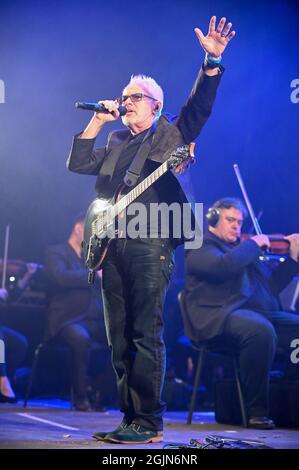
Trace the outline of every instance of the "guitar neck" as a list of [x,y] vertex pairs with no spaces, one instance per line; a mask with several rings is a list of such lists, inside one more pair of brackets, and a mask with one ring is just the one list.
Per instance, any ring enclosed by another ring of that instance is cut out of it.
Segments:
[[115,217],[120,214],[123,210],[137,198],[147,189],[153,184],[164,174],[168,171],[168,161],[166,161],[162,164],[153,172],[134,188],[130,192],[124,196],[115,204],[114,209],[114,213]]

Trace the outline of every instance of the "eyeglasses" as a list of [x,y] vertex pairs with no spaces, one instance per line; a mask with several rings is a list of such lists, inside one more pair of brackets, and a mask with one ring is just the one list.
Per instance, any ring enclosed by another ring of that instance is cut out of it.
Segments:
[[145,97],[155,101],[157,101],[156,99],[151,96],[147,95],[143,93],[134,93],[130,95],[124,95],[116,100],[120,103],[118,104],[122,104],[124,103],[130,98],[132,102],[139,102]]

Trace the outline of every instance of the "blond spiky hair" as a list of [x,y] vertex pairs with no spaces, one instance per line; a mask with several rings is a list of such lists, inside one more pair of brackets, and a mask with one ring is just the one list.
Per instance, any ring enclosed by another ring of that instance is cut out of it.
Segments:
[[152,77],[140,74],[141,75],[132,75],[128,84],[128,85],[135,84],[141,87],[146,90],[147,93],[161,103],[161,106],[159,114],[161,113],[163,106],[164,96],[162,88],[158,84]]

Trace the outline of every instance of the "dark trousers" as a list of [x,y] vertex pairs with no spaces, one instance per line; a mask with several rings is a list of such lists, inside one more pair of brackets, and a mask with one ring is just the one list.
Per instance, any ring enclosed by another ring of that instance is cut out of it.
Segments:
[[249,416],[267,416],[269,405],[269,374],[276,349],[276,346],[284,349],[288,355],[289,369],[294,369],[294,376],[299,377],[298,364],[292,364],[291,357],[292,350],[290,342],[294,339],[299,339],[299,316],[292,313],[280,311],[267,313],[244,309],[239,309],[230,314],[226,321],[224,329],[223,338],[235,347],[238,352],[241,378],[244,394]]
[[73,323],[65,326],[59,333],[57,337],[60,342],[67,345],[70,349],[70,361],[71,381],[73,388],[75,401],[85,400],[87,396],[87,376],[90,359],[91,350],[93,343],[97,342],[98,346],[102,345],[102,350],[97,352],[103,356],[99,359],[99,364],[108,360],[109,352],[106,339],[103,339],[102,330],[98,322],[96,321],[83,321],[79,323]]
[[27,339],[20,333],[14,330],[7,327],[1,326],[0,329],[0,339],[4,341],[5,353],[5,363],[0,363],[0,376],[7,376],[12,378],[18,366],[20,366],[26,355],[28,344]]
[[116,375],[118,392],[121,410],[124,414],[126,420],[135,422],[150,429],[157,430],[163,430],[163,421],[162,417],[166,407],[165,403],[161,400],[161,395],[165,372],[165,347],[163,339],[163,324],[162,313],[165,296],[173,265],[172,256],[174,251],[169,244],[160,239],[142,239],[133,240],[119,239],[111,242],[104,266],[102,283],[105,321],[109,346],[112,352],[112,362]]

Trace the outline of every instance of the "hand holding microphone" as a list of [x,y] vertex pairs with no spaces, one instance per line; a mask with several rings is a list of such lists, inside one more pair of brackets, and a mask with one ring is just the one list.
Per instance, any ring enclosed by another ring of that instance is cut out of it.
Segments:
[[121,116],[125,115],[127,111],[126,107],[119,104],[117,100],[104,100],[97,103],[87,102],[78,102],[74,105],[80,109],[91,110],[95,112],[87,126],[79,138],[84,139],[91,139],[96,137],[101,129],[105,123],[115,121]]
[[103,123],[113,121],[126,114],[127,110],[126,107],[118,104],[117,100],[113,101],[114,100],[104,100],[97,103],[89,102],[77,102],[75,105],[77,108],[82,109],[95,111],[95,119],[99,120]]

